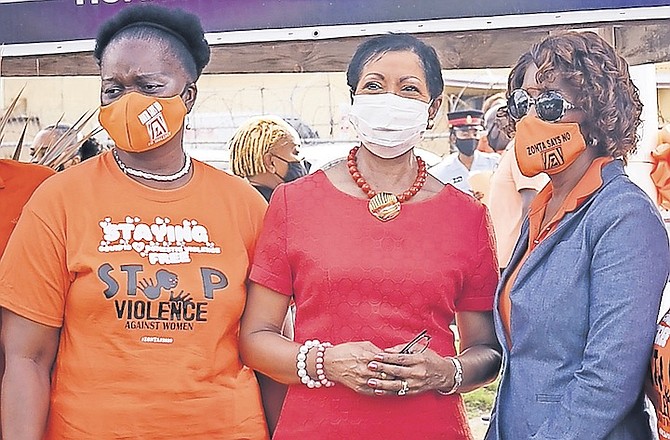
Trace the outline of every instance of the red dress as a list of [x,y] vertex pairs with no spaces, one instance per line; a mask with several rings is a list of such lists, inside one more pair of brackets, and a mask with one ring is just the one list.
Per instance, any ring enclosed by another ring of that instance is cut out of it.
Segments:
[[[293,295],[297,308],[295,340],[301,342],[314,338],[334,344],[368,340],[383,349],[409,341],[424,328],[432,337],[430,347],[442,356],[455,355],[454,336],[449,327],[456,311],[491,311],[498,274],[492,231],[485,208],[468,195],[448,185],[438,194],[424,201],[403,204],[401,213],[396,219],[383,223],[368,213],[367,200],[355,198],[336,189],[321,170],[295,182],[278,187],[273,195],[258,244],[250,277],[255,282],[286,295]],[[303,385],[290,385],[274,437],[275,440],[292,439],[471,439],[461,395],[443,396],[433,391],[414,396],[369,396],[359,394],[340,384],[330,388],[310,389]]]

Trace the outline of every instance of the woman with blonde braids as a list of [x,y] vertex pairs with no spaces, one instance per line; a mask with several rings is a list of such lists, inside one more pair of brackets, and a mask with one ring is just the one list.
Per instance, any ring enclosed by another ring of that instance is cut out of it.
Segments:
[[[298,158],[301,140],[297,131],[281,118],[276,116],[262,116],[252,118],[244,122],[235,133],[229,143],[231,167],[234,174],[248,180],[268,202],[274,190],[279,184],[295,180],[306,175],[307,171]],[[269,429],[272,434],[279,418],[279,413],[286,394],[287,387],[257,372],[257,376],[261,389],[264,409]],[[294,306],[290,306],[282,326],[282,335],[292,340],[294,336]]]
[[234,174],[247,179],[268,201],[274,189],[281,183],[289,182],[304,176],[307,172],[298,157],[301,140],[296,130],[281,118],[274,116],[263,116],[248,119],[236,132],[230,142],[231,167]]

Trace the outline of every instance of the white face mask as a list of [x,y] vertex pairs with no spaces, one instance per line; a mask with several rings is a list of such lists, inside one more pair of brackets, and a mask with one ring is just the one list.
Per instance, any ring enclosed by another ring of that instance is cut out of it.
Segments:
[[415,99],[405,98],[390,93],[382,94],[365,94],[355,95],[349,115],[349,119],[364,147],[376,156],[387,159],[398,157],[410,150],[421,140],[426,127],[429,115],[428,110],[431,105]]

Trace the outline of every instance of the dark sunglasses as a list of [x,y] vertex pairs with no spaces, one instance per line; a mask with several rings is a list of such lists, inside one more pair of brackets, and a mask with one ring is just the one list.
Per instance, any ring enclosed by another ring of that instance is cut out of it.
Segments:
[[567,111],[575,108],[575,106],[569,102],[562,96],[560,92],[552,90],[544,92],[534,98],[524,89],[519,88],[512,91],[508,99],[507,111],[513,119],[519,120],[529,112],[531,105],[535,105],[537,116],[542,120],[548,122],[555,122],[561,119]]

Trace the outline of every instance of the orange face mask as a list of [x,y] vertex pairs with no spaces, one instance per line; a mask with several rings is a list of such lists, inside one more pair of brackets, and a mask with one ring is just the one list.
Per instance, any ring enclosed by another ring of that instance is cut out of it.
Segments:
[[158,147],[166,143],[181,130],[187,110],[181,96],[166,98],[147,96],[137,92],[130,92],[111,104],[100,107],[99,116],[99,122],[113,140],[118,148],[128,152],[144,152]]
[[555,174],[564,170],[573,163],[576,159],[586,148],[586,143],[577,123],[552,123],[543,121],[536,117],[530,116],[525,116],[517,124],[514,146],[516,156],[521,173],[528,177],[532,177],[542,172],[549,174]]

